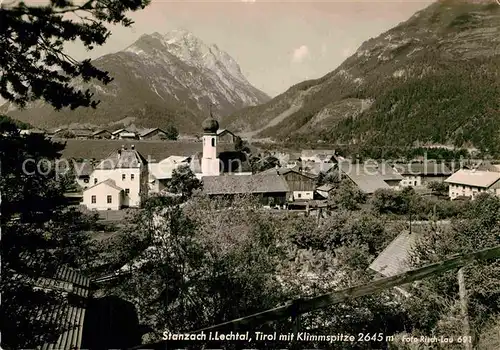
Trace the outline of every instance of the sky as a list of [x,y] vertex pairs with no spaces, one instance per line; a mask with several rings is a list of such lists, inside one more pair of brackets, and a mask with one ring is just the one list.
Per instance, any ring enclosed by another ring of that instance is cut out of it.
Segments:
[[[231,55],[239,64],[243,73],[254,86],[272,96],[282,93],[295,84],[308,79],[318,78],[335,69],[365,41],[380,34],[411,17],[414,13],[428,6],[434,0],[315,0],[290,1],[248,0],[225,0],[218,1],[208,0],[186,1],[152,0],[151,4],[145,9],[129,15],[135,22],[132,28],[112,27],[112,35],[105,45],[90,52],[85,51],[82,46],[76,43],[67,46],[70,54],[76,59],[95,58],[104,54],[119,51],[130,45],[142,34],[155,32],[164,33],[174,29],[186,29],[208,44],[214,44]],[[27,0],[28,4],[44,0]]]

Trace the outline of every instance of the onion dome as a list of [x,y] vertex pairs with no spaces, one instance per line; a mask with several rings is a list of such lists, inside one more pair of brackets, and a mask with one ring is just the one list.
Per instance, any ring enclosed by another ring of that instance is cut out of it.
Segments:
[[207,118],[209,119],[204,120],[202,124],[202,127],[205,133],[208,133],[215,134],[219,128],[219,124],[216,119],[211,118]]

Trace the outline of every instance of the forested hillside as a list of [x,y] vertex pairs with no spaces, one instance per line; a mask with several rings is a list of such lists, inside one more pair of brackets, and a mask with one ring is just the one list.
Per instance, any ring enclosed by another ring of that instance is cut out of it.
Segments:
[[497,3],[459,0],[442,0],[417,13],[407,21],[375,38],[367,41],[336,70],[319,79],[304,82],[295,86],[264,105],[246,109],[228,118],[235,128],[245,131],[253,131],[257,137],[270,137],[280,140],[319,141],[362,144],[373,147],[399,147],[425,143],[451,144],[462,147],[472,145],[490,153],[499,153],[500,124],[500,7]]

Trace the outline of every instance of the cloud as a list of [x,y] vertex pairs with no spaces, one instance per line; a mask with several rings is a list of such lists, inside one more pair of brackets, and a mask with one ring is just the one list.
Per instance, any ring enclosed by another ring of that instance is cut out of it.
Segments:
[[240,0],[241,2],[246,3],[254,3],[257,1],[255,0]]
[[321,56],[325,56],[327,52],[328,48],[326,44],[324,42],[321,46]]
[[295,63],[300,63],[304,61],[304,59],[308,58],[310,56],[310,52],[308,47],[306,45],[302,45],[294,50],[292,57],[292,62]]

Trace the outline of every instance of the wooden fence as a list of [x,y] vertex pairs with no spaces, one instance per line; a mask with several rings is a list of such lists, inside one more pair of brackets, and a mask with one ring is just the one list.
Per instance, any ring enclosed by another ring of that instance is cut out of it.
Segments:
[[[248,316],[194,331],[187,332],[192,334],[214,332],[223,332],[235,331],[241,329],[250,329],[254,326],[290,317],[295,320],[294,332],[298,332],[299,319],[299,315],[335,304],[341,303],[349,299],[355,298],[372,294],[394,287],[406,284],[449,271],[454,269],[458,269],[474,261],[493,259],[500,257],[500,245],[496,247],[482,250],[467,254],[457,254],[445,260],[393,276],[385,278],[378,279],[363,285],[352,287],[315,297],[295,300],[285,305]],[[193,341],[163,341],[155,343],[142,345],[131,349],[170,349],[193,345]]]

